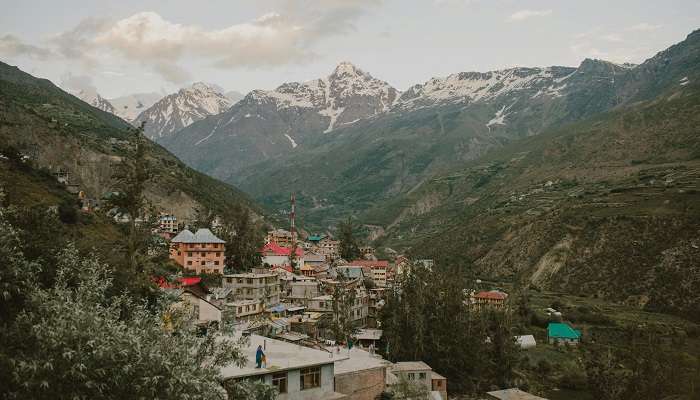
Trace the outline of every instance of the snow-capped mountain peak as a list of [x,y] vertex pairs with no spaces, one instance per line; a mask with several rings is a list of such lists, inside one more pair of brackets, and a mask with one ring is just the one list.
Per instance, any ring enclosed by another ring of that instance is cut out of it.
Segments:
[[576,72],[576,68],[564,67],[548,67],[544,68],[514,68],[485,72],[462,72],[439,78],[433,78],[422,84],[414,85],[401,95],[397,103],[399,108],[412,108],[428,106],[444,103],[471,103],[479,101],[489,101],[503,95],[521,94],[526,93],[533,97],[544,96],[557,97],[561,95],[561,91],[566,88],[566,79]]
[[106,99],[101,96],[96,90],[88,89],[83,89],[73,92],[73,95],[79,98],[85,102],[103,111],[115,114],[115,107]]
[[372,79],[371,75],[365,72],[350,62],[344,61],[338,64],[329,78],[341,79],[346,78],[357,78],[361,77],[367,79]]
[[393,104],[399,96],[399,92],[384,81],[377,79],[349,62],[340,62],[329,76],[301,83],[297,82],[284,83],[272,91],[256,90],[249,93],[243,101],[249,105],[262,104],[274,104],[277,110],[293,108],[312,111],[326,119],[326,126],[322,131],[329,132],[340,126],[387,111]]
[[145,134],[152,139],[159,139],[169,135],[191,124],[208,116],[218,114],[227,110],[232,104],[231,100],[224,95],[221,89],[214,85],[201,82],[197,82],[165,97],[144,111],[134,120],[135,124],[146,121]]

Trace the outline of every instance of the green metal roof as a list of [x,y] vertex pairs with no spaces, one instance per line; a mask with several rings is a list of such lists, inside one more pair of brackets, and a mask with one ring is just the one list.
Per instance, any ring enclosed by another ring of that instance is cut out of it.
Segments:
[[325,237],[321,235],[312,235],[308,237],[307,240],[310,241],[314,242],[315,241],[319,241],[323,239]]
[[580,339],[581,335],[580,331],[574,329],[567,324],[563,323],[549,323],[548,328],[548,337],[554,338],[575,339]]

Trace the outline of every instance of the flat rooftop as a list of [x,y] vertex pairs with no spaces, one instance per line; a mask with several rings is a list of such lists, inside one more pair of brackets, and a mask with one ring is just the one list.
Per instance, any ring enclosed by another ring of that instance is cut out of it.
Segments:
[[242,273],[238,274],[227,274],[223,275],[224,277],[241,278],[257,278],[272,277],[276,277],[279,275],[272,273]]
[[408,361],[406,362],[398,362],[393,364],[392,371],[399,371],[403,372],[406,371],[428,371],[433,369],[425,363],[421,361]]
[[389,366],[392,364],[378,355],[372,354],[362,349],[355,347],[350,350],[342,346],[339,353],[335,346],[330,346],[325,349],[333,352],[335,365],[334,371],[335,375]]
[[[257,335],[249,335],[247,345],[243,347],[242,352],[246,359],[244,367],[239,367],[234,364],[221,368],[221,374],[224,379],[244,377],[249,376],[262,375],[278,371],[308,367],[334,363],[334,357],[331,353]],[[255,356],[258,346],[263,346],[267,361],[267,368],[255,368]],[[239,333],[238,335],[230,338],[235,340],[241,337]]]
[[547,399],[537,396],[531,394],[520,390],[516,388],[512,388],[508,389],[489,392],[486,393],[494,399],[505,400],[547,400]]

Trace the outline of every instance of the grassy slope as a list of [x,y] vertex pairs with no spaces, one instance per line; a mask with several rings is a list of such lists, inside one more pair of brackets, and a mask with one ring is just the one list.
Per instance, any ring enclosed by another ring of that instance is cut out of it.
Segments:
[[[11,144],[35,158],[41,166],[55,169],[61,167],[68,169],[90,195],[98,198],[109,189],[112,171],[120,157],[125,157],[127,147],[122,140],[126,137],[129,125],[115,116],[97,109],[64,92],[48,81],[35,78],[13,67],[0,63],[0,137],[4,143]],[[180,214],[189,215],[194,207],[203,206],[219,211],[223,210],[235,203],[241,202],[254,209],[258,213],[262,212],[246,195],[231,186],[215,180],[189,168],[157,144],[149,144],[148,152],[154,177],[147,189],[147,195],[159,208],[176,211]]]
[[513,280],[525,280],[538,286],[589,296],[597,296],[648,308],[686,315],[700,315],[700,271],[696,260],[700,258],[700,144],[697,128],[700,124],[700,96],[697,85],[689,85],[670,92],[653,102],[643,103],[516,143],[469,164],[464,168],[426,183],[418,190],[395,201],[392,210],[374,210],[367,214],[367,222],[388,225],[387,235],[377,244],[395,247],[411,247],[417,255],[439,257],[446,254],[460,254],[475,262],[485,276],[508,276]]

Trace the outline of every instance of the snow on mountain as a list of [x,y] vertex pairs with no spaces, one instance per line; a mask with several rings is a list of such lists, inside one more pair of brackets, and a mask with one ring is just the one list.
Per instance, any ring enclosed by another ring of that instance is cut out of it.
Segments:
[[202,82],[198,82],[163,98],[141,113],[132,121],[136,125],[146,121],[145,134],[152,139],[159,139],[171,135],[175,132],[191,124],[208,116],[219,114],[231,107],[232,103],[217,87]]
[[411,109],[450,103],[472,103],[480,101],[490,101],[500,96],[527,93],[531,93],[530,98],[542,96],[557,97],[561,95],[561,91],[566,88],[566,80],[576,72],[576,68],[562,67],[547,67],[545,68],[515,68],[486,72],[464,72],[453,74],[443,78],[433,78],[423,84],[414,85],[402,94],[397,103],[397,107],[401,109]]
[[108,100],[114,107],[116,115],[127,121],[131,122],[142,112],[154,104],[163,97],[162,95],[154,92],[150,93],[138,93],[110,99]]
[[348,62],[341,62],[329,76],[301,83],[296,82],[286,83],[271,91],[259,90],[252,91],[245,98],[249,103],[272,104],[279,110],[293,108],[312,109],[319,115],[328,119],[324,132],[329,132],[336,128],[389,110],[399,96],[399,92],[384,81],[374,78],[369,74]]
[[387,83],[372,76],[349,62],[341,62],[328,76],[308,81],[284,83],[273,90],[253,90],[224,113],[199,121],[169,137],[164,137],[160,143],[190,165],[200,165],[209,159],[209,165],[217,165],[217,171],[206,171],[214,176],[226,177],[243,167],[293,151],[300,151],[307,139],[334,131],[349,126],[359,120],[369,118],[388,111],[396,101],[400,93]]
[[115,108],[111,102],[100,95],[96,90],[90,89],[82,89],[77,91],[72,91],[72,94],[87,103],[103,111],[115,114]]

